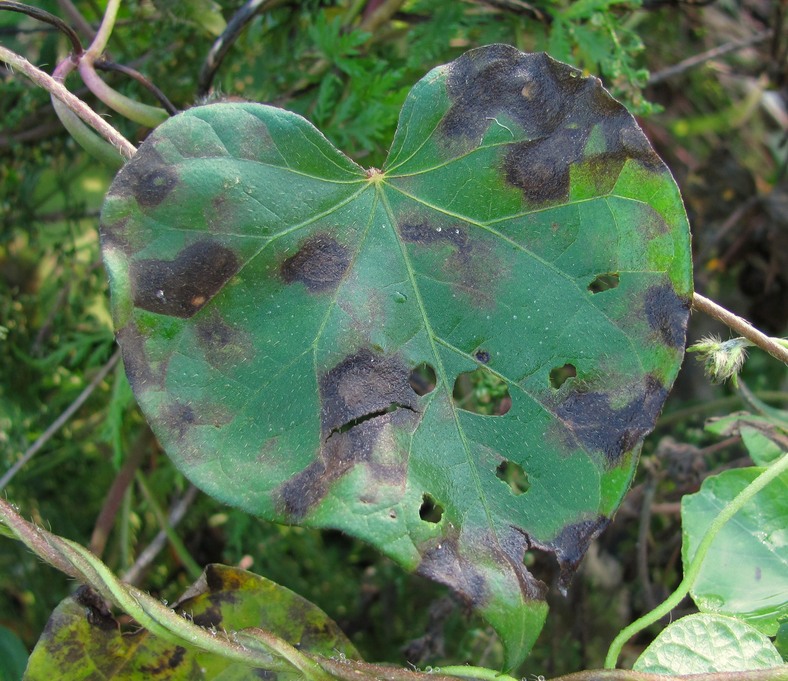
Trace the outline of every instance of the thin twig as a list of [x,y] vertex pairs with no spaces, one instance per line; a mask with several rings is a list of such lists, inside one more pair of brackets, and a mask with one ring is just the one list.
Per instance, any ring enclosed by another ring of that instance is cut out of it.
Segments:
[[733,41],[686,59],[672,66],[652,74],[645,85],[651,86],[673,77],[713,59],[723,56],[730,53],[768,41],[773,36],[773,31],[769,29],[743,40]]
[[21,3],[8,0],[0,0],[0,10],[12,11],[24,14],[38,20],[53,26],[69,38],[74,54],[79,56],[84,51],[78,35],[72,28],[58,17],[44,10]]
[[197,97],[204,97],[210,92],[215,75],[227,53],[249,22],[260,12],[284,4],[285,0],[248,0],[229,20],[225,29],[212,46],[199,72],[197,84]]
[[360,25],[360,30],[371,33],[373,33],[393,17],[396,12],[403,6],[405,0],[383,0],[383,2],[377,7],[373,13],[365,17]]
[[0,45],[0,60],[17,69],[60,101],[86,123],[95,129],[103,138],[109,142],[127,159],[131,159],[136,152],[136,147],[105,121],[86,104],[75,96],[61,83],[48,74],[34,66],[23,57]]
[[120,350],[116,350],[110,358],[91,381],[74,401],[45,431],[27,450],[23,455],[0,479],[0,491],[8,484],[16,474],[53,436],[71,418],[90,396],[113,368],[120,358]]
[[70,19],[89,41],[93,41],[95,37],[96,32],[90,24],[70,0],[58,0],[58,4],[60,8]]
[[[160,530],[151,542],[138,556],[135,562],[121,577],[122,581],[131,584],[137,584],[144,571],[152,564],[158,554],[166,546],[168,538],[165,530]],[[200,490],[192,485],[187,490],[183,496],[172,505],[168,515],[169,528],[174,529],[181,521]]]
[[648,477],[644,489],[640,514],[637,544],[637,568],[642,585],[645,605],[648,610],[652,610],[657,604],[653,591],[648,568],[648,547],[651,523],[652,507],[657,485],[656,473],[648,469]]
[[130,450],[129,454],[106,495],[105,500],[95,522],[88,549],[100,558],[104,551],[106,543],[125,494],[145,456],[152,435],[149,428],[145,428],[136,439]]
[[695,291],[692,305],[693,309],[700,311],[720,321],[743,337],[784,363],[788,364],[788,348],[784,347],[777,342],[754,327],[747,321],[715,303]]

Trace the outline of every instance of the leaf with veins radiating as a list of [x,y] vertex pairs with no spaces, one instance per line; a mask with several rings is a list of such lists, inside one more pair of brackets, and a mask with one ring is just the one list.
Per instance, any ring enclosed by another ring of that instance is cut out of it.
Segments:
[[[114,317],[129,378],[139,402],[168,453],[190,479],[215,497],[273,521],[338,529],[371,542],[405,568],[452,586],[481,612],[503,637],[509,666],[524,658],[544,620],[546,586],[523,565],[524,551],[538,549],[556,557],[560,586],[565,586],[589,544],[607,525],[631,479],[641,441],[653,426],[682,359],[692,287],[688,227],[676,184],[630,115],[593,79],[542,54],[525,54],[501,45],[476,49],[423,77],[407,98],[385,167],[366,171],[342,154],[302,117],[259,104],[217,104],[193,108],[157,128],[113,182],[102,215],[103,254],[111,277]],[[457,378],[483,366],[488,379],[504,384],[512,406],[504,415],[473,414],[454,395]],[[514,489],[500,471],[516,470],[527,486]]]

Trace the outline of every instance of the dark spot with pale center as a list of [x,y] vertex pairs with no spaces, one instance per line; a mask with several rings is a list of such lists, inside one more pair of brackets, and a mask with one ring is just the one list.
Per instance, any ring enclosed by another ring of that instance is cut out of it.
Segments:
[[490,353],[485,350],[478,350],[474,355],[478,362],[485,364],[489,363],[490,359]]
[[325,234],[317,234],[304,241],[297,252],[283,262],[280,269],[282,277],[286,283],[302,282],[308,291],[316,293],[334,290],[338,286],[345,274],[350,264],[350,256],[349,249],[335,240],[332,236]]
[[664,343],[673,348],[683,348],[686,340],[686,331],[691,303],[688,299],[681,298],[669,284],[663,284],[650,287],[645,293],[644,306],[646,317],[651,328],[658,332]]
[[382,484],[398,483],[406,475],[407,451],[402,451],[382,462],[373,459],[374,448],[387,425],[414,431],[419,421],[418,396],[410,384],[410,370],[400,358],[375,354],[369,350],[362,349],[344,360],[320,377],[319,385],[321,405],[321,446],[316,460],[305,469],[282,485],[279,492],[284,513],[295,519],[302,517],[326,495],[332,483],[358,464],[366,465],[375,479]]
[[144,144],[127,164],[121,169],[112,185],[109,195],[132,196],[144,208],[150,208],[158,206],[167,196],[178,183],[178,176],[174,169],[162,159],[155,147],[149,144]]
[[190,318],[205,306],[237,272],[240,266],[236,254],[216,241],[200,241],[185,248],[172,260],[153,259],[133,261],[130,266],[130,279],[132,284],[134,305],[155,313],[182,318]]
[[652,429],[667,396],[667,390],[654,376],[646,375],[640,394],[620,409],[611,407],[611,395],[599,392],[584,391],[582,385],[567,392],[565,398],[555,409],[556,414],[580,445],[592,452],[602,452],[610,465],[616,465],[625,454],[633,449]]

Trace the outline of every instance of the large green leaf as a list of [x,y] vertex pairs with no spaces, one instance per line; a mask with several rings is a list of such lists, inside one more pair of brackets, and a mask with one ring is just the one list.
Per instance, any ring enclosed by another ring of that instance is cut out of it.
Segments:
[[[132,632],[122,632],[103,601],[91,590],[84,586],[75,596],[65,599],[55,610],[30,659],[24,681],[62,679],[112,679],[116,681],[171,679],[228,681],[264,678],[292,681],[303,678],[300,673],[252,669],[216,654],[174,644],[139,628]],[[357,659],[358,654],[333,621],[314,605],[285,588],[245,571],[221,565],[209,565],[201,578],[173,608],[195,623],[231,640],[236,632],[246,628],[259,627],[273,633],[303,651],[328,657],[341,655],[343,659]]]
[[[706,612],[733,615],[742,619],[771,637],[777,632],[780,619],[788,615],[788,530],[785,525],[788,514],[788,475],[783,474],[766,487],[722,528],[707,553],[698,576],[690,592],[699,609]],[[683,560],[685,566],[689,565],[711,522],[727,504],[759,475],[763,469],[752,467],[727,471],[705,480],[699,492],[682,498]]]
[[[565,586],[590,542],[608,523],[631,479],[642,437],[651,430],[681,362],[691,295],[690,234],[676,185],[631,116],[593,79],[548,57],[498,45],[473,50],[449,65],[436,68],[412,88],[384,169],[363,169],[339,152],[301,116],[258,104],[219,104],[191,109],[159,127],[118,175],[109,192],[102,215],[103,252],[111,279],[117,335],[133,390],[168,453],[189,478],[212,495],[273,521],[336,528],[373,543],[407,569],[449,585],[475,605],[503,636],[510,665],[520,660],[532,645],[546,615],[545,586],[523,566],[523,552],[534,547],[555,555]],[[503,416],[472,413],[453,397],[457,378],[475,370],[504,385],[512,406]]]

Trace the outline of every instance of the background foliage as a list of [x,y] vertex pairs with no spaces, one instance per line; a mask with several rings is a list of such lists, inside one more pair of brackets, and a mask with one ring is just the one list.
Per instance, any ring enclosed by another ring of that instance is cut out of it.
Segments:
[[[301,113],[323,130],[332,142],[367,167],[381,163],[407,89],[433,65],[451,60],[470,47],[500,41],[527,50],[545,50],[596,75],[635,112],[682,187],[695,235],[696,286],[774,335],[785,334],[788,323],[788,182],[786,178],[786,51],[782,3],[765,1],[671,2],[562,1],[550,2],[417,0],[395,3],[308,0],[282,3],[253,19],[226,57],[214,84],[222,95],[272,103]],[[97,210],[113,174],[87,157],[62,130],[44,93],[22,79],[0,70],[0,425],[0,471],[8,468],[91,381],[114,352],[105,275],[98,257]],[[172,601],[195,577],[195,566],[211,562],[241,564],[315,602],[339,623],[365,658],[426,666],[466,660],[495,667],[502,652],[490,630],[455,603],[444,589],[405,574],[368,547],[340,535],[266,524],[198,495],[176,530],[180,538],[136,576],[140,586]],[[552,615],[525,671],[547,675],[600,666],[606,645],[619,628],[669,593],[681,577],[678,500],[711,473],[750,463],[738,433],[721,438],[702,429],[704,418],[739,406],[726,387],[709,385],[696,365],[687,363],[656,432],[647,442],[641,474],[612,527],[593,548],[567,598],[551,597]],[[13,480],[3,493],[54,532],[95,548],[118,574],[132,567],[160,530],[168,508],[183,499],[189,488],[151,438],[120,369],[111,372],[76,415]],[[160,2],[125,2],[110,44],[112,60],[142,70],[181,109],[197,100],[197,73],[220,27],[242,3]],[[16,544],[5,540],[0,547],[0,625],[32,647],[53,608],[73,587]],[[0,42],[50,71],[69,49],[64,37],[21,15],[0,12]],[[788,402],[788,379],[774,362],[756,354],[745,367],[744,380],[763,397]],[[664,70],[682,59],[730,41],[746,40],[772,28],[777,36],[661,80]],[[35,2],[67,20],[72,6],[94,27],[101,15],[101,2]],[[151,102],[139,85],[115,73],[104,76],[128,96]],[[395,15],[372,30],[365,24],[379,4],[398,5]],[[134,142],[148,131],[115,116],[112,121]],[[717,329],[697,318],[689,340]],[[477,386],[480,405],[495,398],[495,386]],[[533,569],[549,578],[551,566],[533,553]],[[636,638],[628,655],[632,660],[651,638]]]

